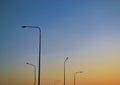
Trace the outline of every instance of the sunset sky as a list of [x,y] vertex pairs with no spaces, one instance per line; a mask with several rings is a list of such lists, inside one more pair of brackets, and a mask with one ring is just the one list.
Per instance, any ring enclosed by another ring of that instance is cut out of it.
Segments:
[[38,74],[38,46],[39,30],[34,28],[22,29],[21,26],[24,25],[37,26],[41,27],[42,37],[41,42],[42,40],[41,53],[41,85],[54,85],[54,83],[57,85],[63,85],[63,68],[66,57],[70,57],[66,62],[66,85],[73,85],[74,72],[83,71],[81,74],[77,74],[76,79],[76,85],[120,85],[120,0],[0,0],[0,85],[33,85],[33,78],[34,78],[33,74],[34,70],[32,66],[26,64],[26,62],[32,63],[32,64],[36,65],[37,71]]

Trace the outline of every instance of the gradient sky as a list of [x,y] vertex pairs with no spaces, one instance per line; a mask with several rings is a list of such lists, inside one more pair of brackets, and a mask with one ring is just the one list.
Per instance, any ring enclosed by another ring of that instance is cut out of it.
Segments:
[[41,85],[53,85],[55,80],[61,80],[58,82],[56,82],[56,85],[63,85],[63,63],[66,57],[69,57],[69,59],[66,63],[66,85],[73,85],[73,73],[81,70],[85,72],[77,75],[76,85],[120,85],[120,23],[119,25],[120,19],[120,0],[0,0],[0,85],[33,85],[33,68],[25,63],[27,62],[32,63],[38,67],[38,29],[22,29],[21,26],[23,25],[40,26],[42,31],[42,53],[41,57],[42,62],[41,67]]

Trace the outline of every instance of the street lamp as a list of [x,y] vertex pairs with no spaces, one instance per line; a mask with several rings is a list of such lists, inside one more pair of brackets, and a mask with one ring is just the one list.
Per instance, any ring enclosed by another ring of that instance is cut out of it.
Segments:
[[74,85],[76,85],[76,74],[81,73],[83,73],[83,71],[78,71],[80,72],[74,72]]
[[38,85],[40,85],[40,72],[41,60],[41,28],[37,26],[22,26],[22,28],[37,28],[39,31],[39,62],[38,75]]
[[34,85],[36,85],[36,66],[33,64],[27,62],[26,64],[30,65],[34,67]]
[[65,64],[68,59],[68,57],[67,57],[64,62],[64,85],[65,85]]

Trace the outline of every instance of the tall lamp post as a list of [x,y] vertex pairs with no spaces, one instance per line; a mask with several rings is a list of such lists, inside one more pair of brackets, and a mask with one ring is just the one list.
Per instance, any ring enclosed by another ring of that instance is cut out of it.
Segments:
[[68,57],[67,57],[64,62],[64,85],[65,85],[66,81],[65,83],[65,64],[68,59]]
[[80,72],[74,72],[74,85],[76,85],[76,74],[81,73],[83,73],[83,71],[78,71]]
[[40,85],[40,74],[41,70],[40,72],[41,68],[40,70],[41,64],[41,28],[37,26],[22,26],[22,28],[37,28],[39,31],[39,64],[38,68],[39,66],[38,71],[38,85]]
[[26,64],[30,65],[34,67],[34,85],[36,85],[36,66],[33,64],[27,62]]

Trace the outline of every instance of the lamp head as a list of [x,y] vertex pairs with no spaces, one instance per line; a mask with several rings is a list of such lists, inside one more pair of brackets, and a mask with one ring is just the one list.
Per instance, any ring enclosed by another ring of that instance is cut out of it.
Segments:
[[68,58],[67,56],[66,61]]
[[22,28],[26,28],[28,26],[21,26]]
[[25,64],[30,64],[28,62]]
[[66,62],[68,60],[68,56],[65,60]]
[[80,71],[80,73],[83,73],[83,71]]

